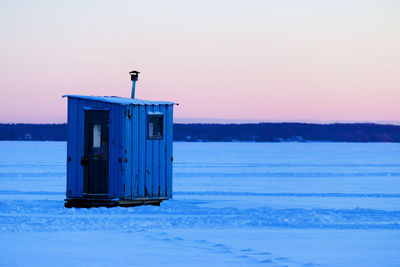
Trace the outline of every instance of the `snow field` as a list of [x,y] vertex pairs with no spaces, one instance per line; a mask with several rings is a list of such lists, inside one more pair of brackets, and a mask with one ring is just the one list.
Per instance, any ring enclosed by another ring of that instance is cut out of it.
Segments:
[[147,206],[128,208],[65,209],[62,202],[65,197],[65,170],[66,144],[62,142],[0,142],[0,266],[69,266],[73,265],[106,266],[114,265],[129,266],[141,265],[198,266],[210,265],[227,266],[400,266],[400,144],[298,143],[174,143],[174,199],[162,203],[160,207]]

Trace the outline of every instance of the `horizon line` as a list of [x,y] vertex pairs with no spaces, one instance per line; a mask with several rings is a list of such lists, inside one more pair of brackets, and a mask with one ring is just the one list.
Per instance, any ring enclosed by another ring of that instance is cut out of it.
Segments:
[[[330,120],[326,121],[320,120],[272,120],[248,119],[225,119],[217,118],[219,119],[199,118],[174,118],[174,123],[197,124],[239,124],[276,123],[297,123],[320,124],[371,124],[394,125],[400,125],[400,121],[388,121],[384,120],[374,121],[369,121],[347,120]],[[29,122],[0,122],[0,124],[65,124],[68,122],[36,122],[35,123]]]

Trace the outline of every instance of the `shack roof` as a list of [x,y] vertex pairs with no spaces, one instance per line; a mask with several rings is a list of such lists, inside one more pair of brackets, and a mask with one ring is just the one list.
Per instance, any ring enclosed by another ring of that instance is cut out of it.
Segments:
[[96,96],[76,95],[65,95],[62,97],[76,98],[80,99],[84,99],[103,102],[112,103],[123,105],[174,105],[174,104],[178,105],[177,103],[165,101],[152,101],[128,98],[119,97],[113,96]]

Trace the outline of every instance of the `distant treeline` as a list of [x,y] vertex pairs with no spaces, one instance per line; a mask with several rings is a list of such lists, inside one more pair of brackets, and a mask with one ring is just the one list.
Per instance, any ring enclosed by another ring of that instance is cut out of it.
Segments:
[[66,141],[67,137],[67,124],[0,124],[0,140],[23,140],[46,141]]
[[[255,123],[251,124],[174,124],[174,140],[179,141],[202,142],[200,141],[225,142],[245,141],[260,142],[287,142],[294,141],[298,142],[315,141],[350,142],[400,142],[400,126],[392,125],[368,124],[364,123],[348,124],[320,124],[298,123]],[[67,137],[67,124],[0,124],[0,140],[10,140],[65,141]]]
[[301,142],[308,141],[356,142],[400,142],[400,126],[391,125],[369,124],[362,123],[360,124],[320,124],[298,123],[260,123],[256,124],[174,124],[174,139],[181,141],[224,141],[228,142],[233,141],[276,142],[295,141]]

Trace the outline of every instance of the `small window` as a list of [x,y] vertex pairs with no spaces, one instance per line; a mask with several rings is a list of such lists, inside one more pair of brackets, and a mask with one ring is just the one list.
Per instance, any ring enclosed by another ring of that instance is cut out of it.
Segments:
[[163,114],[148,114],[148,139],[162,139],[163,137]]
[[100,148],[101,146],[101,124],[93,124],[93,148]]

